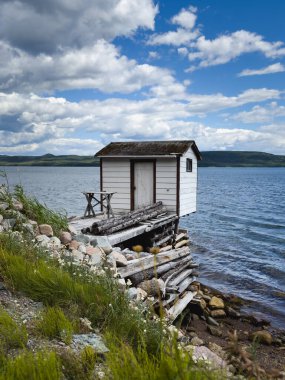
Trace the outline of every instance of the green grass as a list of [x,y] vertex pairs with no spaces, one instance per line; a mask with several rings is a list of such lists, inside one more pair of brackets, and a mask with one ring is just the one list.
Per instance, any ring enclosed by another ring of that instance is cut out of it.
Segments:
[[120,291],[115,281],[110,276],[97,276],[88,274],[76,266],[66,266],[62,268],[55,262],[45,259],[30,245],[16,242],[8,235],[1,234],[0,239],[0,274],[11,289],[19,290],[34,300],[43,302],[47,306],[58,306],[64,309],[75,311],[79,317],[87,317],[92,323],[93,327],[97,327],[103,332],[109,332],[116,337],[136,347],[142,338],[146,343],[149,352],[157,352],[163,337],[161,322],[152,320],[152,312],[144,311],[139,308],[133,309],[124,293]]
[[194,362],[190,354],[181,350],[175,341],[169,342],[162,346],[158,355],[154,356],[150,355],[143,344],[136,353],[132,347],[113,341],[108,345],[111,349],[109,356],[107,354],[107,365],[110,370],[109,378],[119,380],[131,379],[134,380],[184,380],[226,380],[225,374],[220,371],[214,370],[210,371],[204,364]]
[[62,340],[65,344],[70,344],[72,339],[72,335],[74,331],[74,328],[72,323],[65,315],[61,308],[57,307],[46,307],[42,312],[36,324],[36,328],[40,334],[51,339],[57,339]]
[[23,353],[14,358],[5,358],[4,361],[2,357],[0,368],[0,380],[62,380],[62,375],[60,367],[60,361],[57,356],[54,352],[39,352],[35,354],[28,352],[23,352]]
[[23,189],[21,185],[16,185],[14,193],[16,198],[22,203],[24,208],[23,213],[30,219],[37,221],[38,224],[48,224],[52,226],[54,234],[58,236],[62,230],[66,230],[68,227],[68,223],[66,215],[61,214],[57,213],[52,210],[48,209],[45,205],[41,204],[36,198],[30,197],[25,194]]
[[0,306],[0,349],[6,352],[12,348],[22,348],[26,346],[27,340],[27,333],[26,329],[24,325],[18,325],[6,311]]

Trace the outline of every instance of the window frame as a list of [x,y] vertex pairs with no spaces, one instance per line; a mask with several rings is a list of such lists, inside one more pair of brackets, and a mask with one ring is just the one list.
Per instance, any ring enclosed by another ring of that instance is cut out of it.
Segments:
[[189,158],[186,158],[186,172],[192,172],[193,170],[193,160]]

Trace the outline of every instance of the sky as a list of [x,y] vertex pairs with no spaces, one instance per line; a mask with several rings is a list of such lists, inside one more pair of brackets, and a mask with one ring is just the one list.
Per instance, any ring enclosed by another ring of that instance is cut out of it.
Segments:
[[243,150],[285,154],[285,0],[201,0],[185,1],[163,0],[159,1],[143,0],[1,0],[0,7],[0,154],[15,155],[69,154],[92,155],[110,141],[151,140],[195,140],[200,150]]

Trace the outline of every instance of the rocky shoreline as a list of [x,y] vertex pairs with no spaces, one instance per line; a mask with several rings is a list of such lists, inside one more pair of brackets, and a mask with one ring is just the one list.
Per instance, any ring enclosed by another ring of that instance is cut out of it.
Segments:
[[[190,285],[190,290],[196,293],[195,299],[188,306],[182,317],[177,319],[174,326],[165,316],[164,321],[170,334],[175,336],[186,351],[191,351],[196,359],[205,360],[212,363],[215,368],[226,368],[229,374],[241,370],[249,375],[280,379],[284,377],[285,331],[271,328],[269,322],[243,313],[240,307],[245,303],[241,298],[219,292],[196,281]],[[163,285],[160,279],[154,280],[151,286],[145,281],[134,287],[129,279],[119,278],[117,269],[126,266],[128,261],[153,255],[150,253],[111,246],[106,237],[96,237],[79,233],[70,225],[56,237],[50,224],[39,224],[34,220],[30,220],[25,216],[23,203],[16,199],[12,199],[12,204],[5,202],[0,202],[0,233],[9,233],[15,239],[21,240],[24,236],[28,236],[35,246],[40,247],[52,258],[64,265],[69,262],[73,264],[87,268],[90,272],[100,275],[111,274],[123,293],[124,291],[135,308],[137,304],[155,305],[161,294]],[[8,300],[11,295],[2,283],[0,291],[0,300],[2,305],[14,304]],[[84,336],[73,338],[83,345],[86,338],[89,345],[91,340]],[[33,301],[26,300],[27,305],[31,301],[31,308],[37,308]],[[23,318],[26,319],[26,313]]]

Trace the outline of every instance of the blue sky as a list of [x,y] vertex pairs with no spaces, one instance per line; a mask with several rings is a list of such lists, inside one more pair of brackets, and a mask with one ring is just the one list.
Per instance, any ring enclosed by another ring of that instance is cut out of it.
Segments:
[[223,1],[200,1],[104,0],[52,0],[41,2],[34,0],[3,0],[0,5],[0,154],[16,155],[63,154],[93,154],[109,141],[130,140],[195,139],[201,150],[255,150],[285,155],[285,37],[284,28],[285,2],[279,0]]

